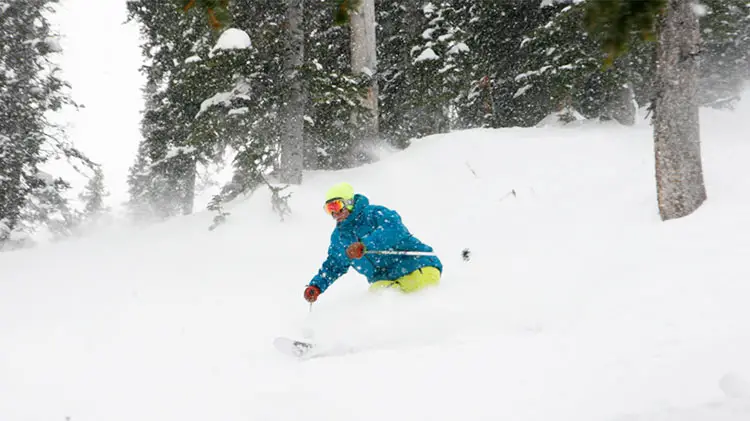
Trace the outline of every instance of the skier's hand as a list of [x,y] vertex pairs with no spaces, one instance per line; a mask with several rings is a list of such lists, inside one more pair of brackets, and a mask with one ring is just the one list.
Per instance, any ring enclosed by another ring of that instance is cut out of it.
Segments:
[[308,285],[305,290],[304,292],[304,296],[305,300],[311,303],[316,301],[321,292],[320,288],[314,285]]
[[357,242],[350,245],[347,249],[346,253],[349,258],[354,259],[358,259],[364,257],[365,248],[364,244],[360,242]]

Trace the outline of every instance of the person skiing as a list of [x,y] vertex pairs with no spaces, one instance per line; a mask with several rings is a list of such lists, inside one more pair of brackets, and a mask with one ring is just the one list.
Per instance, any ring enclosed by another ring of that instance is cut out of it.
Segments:
[[[327,258],[304,290],[304,298],[309,302],[315,302],[321,294],[352,267],[367,278],[371,292],[383,288],[395,288],[406,293],[413,292],[429,286],[439,285],[443,267],[440,259],[432,253],[433,249],[413,236],[404,225],[398,213],[385,207],[371,204],[366,196],[354,193],[354,189],[349,183],[338,183],[326,192],[324,210],[336,220],[336,225],[331,235]],[[378,253],[383,251],[425,252],[418,255]]]

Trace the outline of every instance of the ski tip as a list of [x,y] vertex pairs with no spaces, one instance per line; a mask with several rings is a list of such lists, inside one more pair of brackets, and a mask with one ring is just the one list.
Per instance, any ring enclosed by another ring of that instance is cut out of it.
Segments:
[[285,337],[278,337],[274,339],[273,344],[276,349],[283,354],[298,358],[303,358],[313,349],[314,345],[310,343],[292,339]]

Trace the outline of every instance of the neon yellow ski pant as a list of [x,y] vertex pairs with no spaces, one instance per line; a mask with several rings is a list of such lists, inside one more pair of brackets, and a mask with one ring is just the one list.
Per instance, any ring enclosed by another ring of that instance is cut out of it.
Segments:
[[373,292],[388,288],[396,288],[405,293],[409,293],[414,292],[426,287],[439,285],[441,274],[437,268],[433,267],[424,267],[395,280],[384,280],[373,282],[368,289]]

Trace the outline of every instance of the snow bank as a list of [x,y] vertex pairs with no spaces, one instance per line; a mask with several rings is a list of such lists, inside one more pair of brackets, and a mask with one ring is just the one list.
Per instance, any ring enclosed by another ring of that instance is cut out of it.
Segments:
[[[437,420],[744,421],[750,418],[746,382],[750,377],[750,269],[747,265],[750,195],[746,164],[750,158],[748,104],[733,113],[704,110],[701,125],[709,200],[694,216],[667,223],[659,221],[655,199],[651,129],[644,121],[629,129],[611,124],[586,124],[574,129],[553,127],[464,131],[422,139],[374,164],[351,170],[306,173],[305,184],[292,189],[292,213],[283,224],[270,208],[269,193],[263,190],[228,205],[228,222],[210,232],[211,213],[181,217],[148,228],[132,229],[0,256],[0,420],[150,421],[179,420],[360,420],[411,419]],[[375,202],[398,210],[412,233],[435,248],[446,266],[441,287],[411,296],[366,293],[366,282],[354,272],[344,276],[310,309],[301,292],[324,258],[333,221],[320,208],[326,187],[345,179]],[[270,344],[277,335],[311,337],[332,355],[300,363],[278,354]],[[469,263],[460,258],[464,247],[473,251]]]

